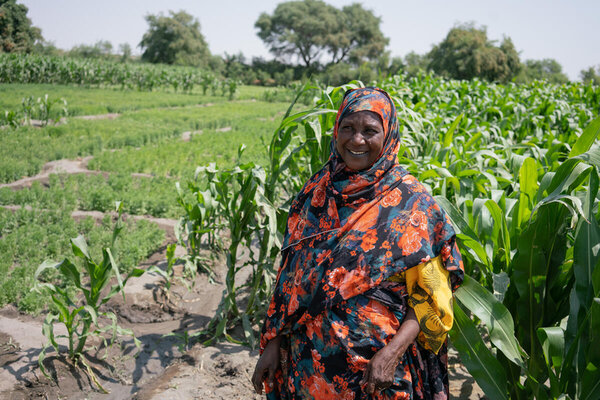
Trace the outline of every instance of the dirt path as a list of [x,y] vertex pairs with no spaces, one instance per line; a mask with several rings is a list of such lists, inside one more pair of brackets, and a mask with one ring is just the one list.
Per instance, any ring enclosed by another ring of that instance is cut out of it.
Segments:
[[26,187],[30,187],[33,182],[38,181],[48,186],[49,180],[49,176],[52,174],[57,174],[61,173],[72,174],[82,173],[90,175],[97,175],[101,174],[108,176],[107,172],[89,170],[87,167],[88,162],[94,157],[89,156],[75,160],[70,160],[66,159],[51,161],[46,163],[39,174],[29,177],[23,178],[13,182],[9,183],[0,184],[0,188],[7,187],[11,188],[15,190],[21,189]]

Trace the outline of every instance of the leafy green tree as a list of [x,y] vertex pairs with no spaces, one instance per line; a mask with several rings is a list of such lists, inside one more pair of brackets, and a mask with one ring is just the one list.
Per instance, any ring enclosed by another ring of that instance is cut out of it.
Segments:
[[91,45],[82,44],[73,47],[67,54],[72,57],[91,58],[110,58],[112,54],[113,49],[113,45],[109,41],[103,40],[98,40],[95,44]]
[[585,83],[591,82],[596,85],[600,85],[600,64],[595,70],[593,66],[592,66],[587,69],[580,72],[580,76],[581,80]]
[[351,5],[343,7],[340,13],[338,11],[338,23],[335,27],[337,31],[329,36],[330,40],[328,47],[333,57],[332,63],[337,63],[343,60],[347,60],[356,65],[360,64],[367,60],[374,60],[384,53],[385,47],[389,42],[388,38],[384,37],[380,29],[381,18],[375,16],[372,11],[364,9],[360,3],[355,3]]
[[490,81],[496,81],[505,82],[510,80],[519,72],[520,66],[519,56],[510,38],[504,38],[500,46],[496,46],[493,41],[488,41],[486,28],[477,28],[472,24],[466,24],[452,28],[445,39],[433,48],[429,54],[431,60],[429,67],[439,74],[456,79],[471,79],[477,77]]
[[569,81],[568,77],[563,72],[561,64],[554,59],[546,58],[548,59],[536,60],[525,60],[521,71],[515,79],[516,83],[528,83],[534,80],[544,80],[550,83],[557,84],[565,83]]
[[145,17],[150,29],[144,34],[139,46],[143,49],[142,60],[146,62],[196,66],[206,66],[210,61],[211,56],[206,42],[200,30],[200,22],[185,11],[174,12],[169,10],[169,17],[162,14],[156,15],[149,15]]
[[270,52],[281,59],[296,57],[309,69],[319,62],[324,57],[329,64],[336,64],[342,61],[349,61],[356,65],[368,59],[376,59],[383,51],[388,42],[379,29],[381,19],[377,17],[370,11],[365,9],[359,4],[355,4],[338,9],[320,0],[304,0],[280,3],[276,8],[273,14],[262,13],[254,25],[259,30],[258,35],[268,47]]
[[132,54],[132,50],[130,44],[125,42],[126,43],[123,43],[119,44],[119,52],[121,55],[121,62],[128,62],[131,58]]
[[16,0],[0,0],[0,52],[33,52],[35,43],[42,40],[41,30],[39,28],[32,26],[31,20],[27,16],[28,8],[24,5],[16,3]]
[[421,55],[411,50],[404,58],[404,69],[409,76],[415,76],[421,72],[425,72],[429,69],[429,65],[431,61],[428,54]]

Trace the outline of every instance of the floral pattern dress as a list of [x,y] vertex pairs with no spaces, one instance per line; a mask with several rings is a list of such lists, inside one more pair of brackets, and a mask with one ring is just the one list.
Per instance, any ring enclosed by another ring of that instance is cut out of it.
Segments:
[[[447,365],[445,333],[451,324],[451,291],[459,286],[463,278],[463,266],[455,240],[455,233],[447,216],[419,182],[397,163],[399,136],[394,104],[385,92],[376,88],[361,88],[347,93],[339,109],[328,163],[307,182],[291,205],[282,252],[282,262],[261,337],[261,349],[277,335],[283,338],[281,368],[277,371],[274,387],[266,389],[268,399],[442,399],[447,397]],[[367,110],[380,115],[385,131],[384,147],[379,158],[367,171],[349,170],[335,149],[338,124],[349,113]],[[396,369],[392,386],[371,396],[364,393],[359,383],[366,365],[376,352],[391,340],[404,320],[409,306],[415,309],[422,333],[403,355]]]

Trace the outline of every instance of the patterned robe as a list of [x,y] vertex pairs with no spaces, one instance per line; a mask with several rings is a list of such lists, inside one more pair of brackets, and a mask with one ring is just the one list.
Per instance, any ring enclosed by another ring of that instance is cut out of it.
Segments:
[[[261,352],[271,338],[282,336],[282,365],[276,374],[275,387],[266,389],[268,399],[355,399],[370,398],[359,385],[366,365],[376,352],[391,340],[405,318],[410,299],[412,308],[433,299],[419,286],[407,288],[406,272],[434,261],[445,271],[444,284],[455,290],[463,280],[463,269],[460,254],[455,243],[455,234],[447,216],[419,182],[397,163],[399,144],[398,126],[394,104],[385,92],[377,88],[363,88],[350,91],[346,94],[338,112],[328,163],[307,182],[291,205],[282,252],[282,262],[261,337]],[[395,372],[393,386],[374,394],[374,399],[443,399],[447,393],[447,367],[445,340],[438,340],[436,352],[422,346],[423,340],[416,340],[405,352]],[[367,170],[355,171],[348,169],[335,148],[339,123],[345,116],[357,111],[373,111],[381,118],[385,136],[382,152],[377,161]],[[412,281],[430,288],[440,284],[411,274]],[[421,316],[420,327],[427,332],[427,318]],[[443,304],[441,310],[451,310],[451,304]]]

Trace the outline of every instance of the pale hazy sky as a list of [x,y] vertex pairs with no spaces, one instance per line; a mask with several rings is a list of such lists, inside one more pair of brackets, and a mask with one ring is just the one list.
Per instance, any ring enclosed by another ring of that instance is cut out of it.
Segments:
[[[426,0],[417,1],[395,0],[364,1],[350,0],[326,0],[330,4],[339,7],[360,1],[366,9],[371,9],[382,21],[381,30],[390,40],[388,48],[393,56],[403,56],[411,50],[421,54],[430,50],[433,44],[439,43],[455,24],[473,21],[478,26],[487,25],[488,39],[500,40],[505,36],[511,37],[522,59],[554,58],[560,63],[570,79],[578,79],[581,69],[600,65],[600,0]],[[17,0],[29,8],[28,14],[34,25],[40,27],[45,39],[54,42],[58,48],[68,49],[77,44],[92,44],[100,40],[109,40],[117,50],[119,43],[129,43],[137,54],[140,50],[137,46],[148,27],[144,15],[162,12],[184,10],[197,18],[212,53],[221,55],[241,52],[249,59],[253,56],[272,57],[256,34],[254,24],[261,12],[272,13],[280,0],[168,0]]]

